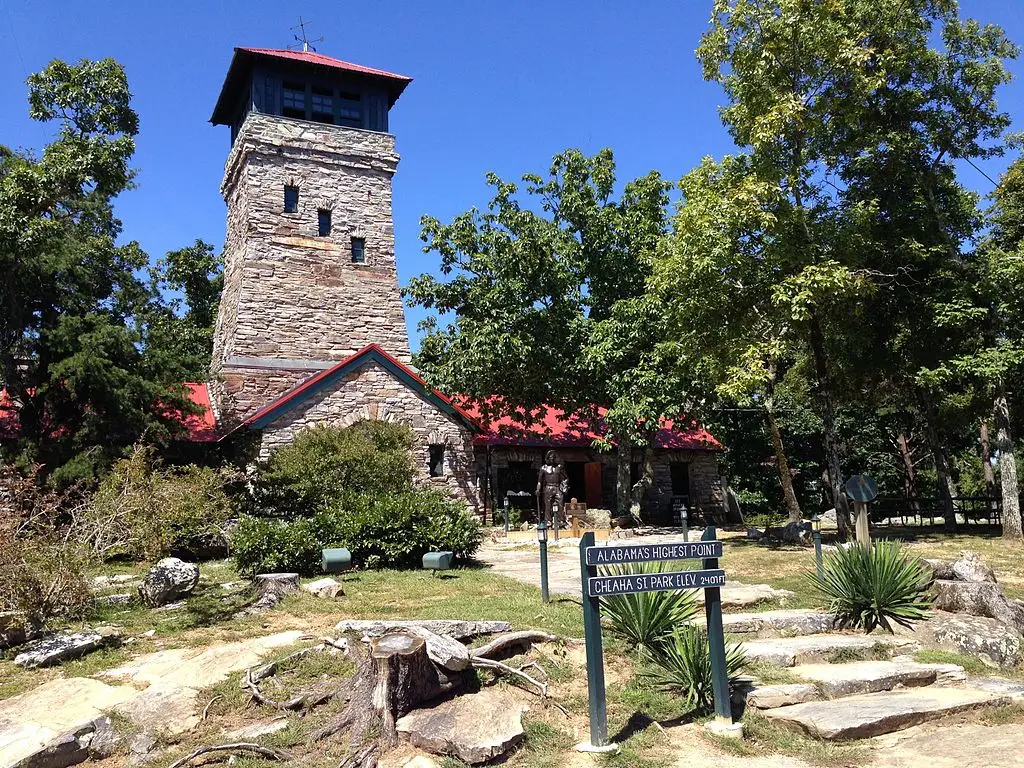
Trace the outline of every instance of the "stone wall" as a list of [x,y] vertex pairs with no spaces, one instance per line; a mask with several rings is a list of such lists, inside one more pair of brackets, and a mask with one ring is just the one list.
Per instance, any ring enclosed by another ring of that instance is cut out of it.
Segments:
[[[409,361],[410,351],[396,271],[392,211],[392,180],[399,159],[390,134],[249,113],[228,157],[221,190],[228,207],[225,247],[225,283],[215,332],[211,390],[219,422],[230,427],[279,391],[281,381],[311,375],[375,342],[399,360]],[[299,193],[298,212],[284,213],[284,186],[297,186]],[[318,237],[318,210],[331,210],[332,228],[330,236]],[[351,262],[351,238],[365,239],[365,263]]]
[[[417,439],[414,454],[419,483],[444,490],[450,497],[467,502],[474,511],[480,506],[478,478],[473,455],[472,434],[470,430],[407,387],[375,362],[368,362],[301,404],[285,412],[263,429],[260,458],[266,459],[273,450],[289,443],[300,430],[316,425],[348,426],[362,420],[375,420],[402,423],[411,427]],[[430,477],[428,471],[429,444],[442,444],[446,445],[443,477]]]

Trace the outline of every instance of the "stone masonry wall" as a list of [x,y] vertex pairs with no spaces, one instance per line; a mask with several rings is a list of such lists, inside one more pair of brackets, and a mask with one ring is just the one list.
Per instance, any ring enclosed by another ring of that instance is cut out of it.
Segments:
[[[295,370],[311,376],[310,362],[326,368],[374,342],[402,361],[410,360],[410,352],[395,263],[391,181],[399,159],[389,134],[250,113],[243,124],[228,159],[221,190],[229,208],[225,246],[225,285],[215,332],[211,387],[219,420],[229,426],[251,412],[263,395],[229,397],[231,388],[238,392],[270,392],[278,390],[278,380]],[[284,213],[284,186],[299,187],[298,212]],[[365,264],[351,263],[351,238],[365,239]],[[331,235],[318,237],[318,210],[332,211]]]
[[[451,498],[467,502],[474,511],[480,507],[479,485],[473,453],[472,434],[468,429],[410,389],[373,361],[367,363],[300,405],[287,411],[263,430],[260,458],[265,460],[272,451],[290,442],[300,430],[316,425],[347,426],[362,420],[377,420],[402,423],[411,427],[417,439],[414,454],[419,483],[444,490]],[[445,444],[444,476],[428,477],[428,446],[432,444]]]

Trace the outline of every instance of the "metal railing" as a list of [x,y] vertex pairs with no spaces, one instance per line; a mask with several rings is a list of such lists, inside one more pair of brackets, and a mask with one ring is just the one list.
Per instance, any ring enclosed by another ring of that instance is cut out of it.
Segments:
[[[904,497],[880,497],[871,503],[869,514],[872,525],[931,525],[944,523],[945,509],[941,498],[935,497],[920,497],[912,499]],[[976,524],[1001,525],[1002,503],[1000,498],[984,496],[959,496],[952,499],[957,524]]]

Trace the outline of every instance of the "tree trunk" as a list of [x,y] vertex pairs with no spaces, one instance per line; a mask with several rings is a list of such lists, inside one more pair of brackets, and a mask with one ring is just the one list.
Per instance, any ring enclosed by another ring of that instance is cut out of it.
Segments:
[[629,515],[632,501],[631,486],[632,443],[627,437],[620,437],[618,441],[616,460],[616,516],[621,516]]
[[780,481],[788,515],[788,522],[793,523],[800,522],[803,517],[795,492],[780,430],[775,417],[772,401],[768,399],[765,403],[765,419],[776,461]]
[[951,477],[948,458],[939,436],[938,423],[938,412],[930,393],[919,391],[919,398],[921,402],[929,441],[929,446],[933,455],[938,481],[938,491],[942,506],[944,521],[944,531],[949,532],[955,532],[957,527],[953,498],[957,493]]
[[812,315],[809,325],[811,346],[814,359],[817,382],[817,388],[822,410],[824,453],[825,451],[826,475],[837,517],[838,536],[845,542],[851,527],[850,508],[844,492],[844,483],[842,474],[840,449],[835,417],[835,409],[831,391],[831,382],[825,355],[823,334],[817,316]]
[[918,490],[916,468],[910,448],[909,442],[906,436],[902,433],[897,436],[896,441],[904,466],[906,474],[905,479],[905,494],[910,504],[910,508],[916,515],[920,511]]
[[1020,541],[1024,538],[1020,509],[1018,480],[1013,441],[1010,429],[1010,417],[1008,403],[1004,389],[1001,385],[997,390],[994,406],[994,413],[997,432],[996,439],[996,446],[999,453],[999,462],[1001,483],[1002,505],[1003,538]]
[[986,495],[990,497],[995,497],[996,493],[996,486],[995,475],[991,460],[991,454],[990,439],[987,419],[981,419],[979,428],[980,448],[980,454],[985,480]]

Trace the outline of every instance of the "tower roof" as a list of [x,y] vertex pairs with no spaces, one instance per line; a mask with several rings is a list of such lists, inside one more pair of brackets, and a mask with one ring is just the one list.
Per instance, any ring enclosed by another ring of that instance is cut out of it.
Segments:
[[389,108],[393,105],[413,78],[329,57],[313,51],[241,47],[235,47],[232,61],[210,120],[215,125],[231,124],[238,91],[244,84],[254,65],[259,61],[285,63],[312,69],[324,69],[369,79],[384,85],[389,95]]

